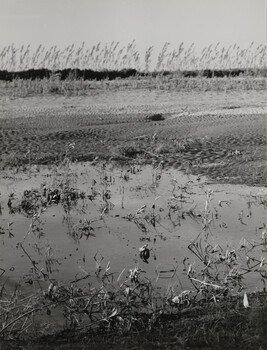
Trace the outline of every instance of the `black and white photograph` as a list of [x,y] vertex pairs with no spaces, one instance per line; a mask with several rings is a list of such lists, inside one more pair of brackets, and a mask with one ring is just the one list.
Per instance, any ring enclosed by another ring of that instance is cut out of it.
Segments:
[[0,0],[0,350],[267,350],[267,12],[267,0]]

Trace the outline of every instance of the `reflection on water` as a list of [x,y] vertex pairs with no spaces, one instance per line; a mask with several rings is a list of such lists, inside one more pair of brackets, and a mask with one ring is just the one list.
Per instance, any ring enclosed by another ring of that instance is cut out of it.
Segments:
[[[226,264],[230,257],[229,252],[238,250],[242,244],[246,245],[248,251],[253,242],[260,242],[265,222],[265,208],[258,198],[267,193],[262,189],[249,188],[245,186],[217,185],[210,184],[205,178],[201,179],[183,174],[175,170],[164,170],[160,164],[156,169],[151,166],[115,168],[103,165],[93,166],[89,163],[68,164],[59,168],[53,167],[33,168],[27,173],[1,173],[0,197],[1,205],[0,267],[4,272],[0,281],[12,286],[18,281],[26,288],[33,283],[32,278],[33,265],[39,272],[63,283],[80,279],[89,274],[96,276],[98,270],[107,268],[118,275],[122,272],[137,267],[144,271],[147,277],[164,288],[169,284],[183,290],[191,287],[188,276],[188,268],[196,269],[200,264],[196,251],[214,249],[218,259],[225,259]],[[247,287],[252,290],[262,287],[260,274],[245,274]],[[252,251],[258,259],[263,259],[266,253],[260,246]],[[144,259],[139,251],[144,245],[148,250],[149,259]],[[243,254],[244,266],[250,267],[246,261],[248,254]],[[188,248],[195,239],[197,243],[193,250]],[[202,244],[208,235],[208,243]]]

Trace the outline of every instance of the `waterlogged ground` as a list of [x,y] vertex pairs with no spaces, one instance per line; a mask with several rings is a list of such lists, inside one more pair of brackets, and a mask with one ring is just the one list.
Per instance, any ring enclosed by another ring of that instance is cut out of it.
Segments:
[[[258,349],[266,345],[266,291],[267,270],[266,213],[267,194],[266,185],[266,90],[177,91],[173,90],[124,88],[123,82],[93,88],[80,96],[36,95],[16,93],[16,87],[10,91],[2,86],[0,91],[0,301],[2,326],[0,336],[10,339],[15,336],[48,335],[45,341],[54,346],[53,340],[62,340],[55,332],[62,329],[75,329],[77,337],[72,343],[81,348],[128,348],[161,348],[194,348],[198,345],[209,348]],[[103,337],[103,329],[119,338],[110,346]],[[79,339],[82,332],[89,336],[84,345]]]
[[[266,250],[263,244],[262,235],[266,221],[266,188],[255,187],[212,184],[207,178],[184,174],[174,169],[165,170],[161,163],[153,166],[131,166],[119,168],[102,163],[95,165],[89,162],[72,164],[67,161],[60,166],[37,166],[17,171],[10,169],[2,172],[0,188],[1,220],[0,251],[1,285],[13,290],[18,282],[24,291],[40,288],[34,271],[36,267],[48,276],[47,282],[42,282],[41,287],[46,291],[52,279],[63,285],[69,282],[81,279],[80,286],[97,283],[97,276],[102,271],[108,271],[111,279],[125,281],[129,277],[130,269],[139,268],[142,274],[165,293],[172,286],[176,292],[194,289],[188,275],[188,269],[193,269],[196,278],[201,280],[199,273],[203,267],[203,261],[189,249],[190,243],[195,242],[199,251],[204,250],[207,257],[215,262],[222,280],[229,277],[229,271],[235,267],[242,275],[242,283],[229,284],[233,293],[241,292],[240,284],[248,291],[263,290],[265,280],[261,277],[266,274],[266,264],[260,264],[266,256]],[[140,248],[146,245],[150,255],[147,259],[140,257]],[[228,261],[230,251],[234,253],[232,260]]]

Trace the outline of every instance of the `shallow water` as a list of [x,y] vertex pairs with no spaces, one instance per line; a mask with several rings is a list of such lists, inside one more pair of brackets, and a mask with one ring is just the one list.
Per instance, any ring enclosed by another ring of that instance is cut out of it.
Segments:
[[[5,271],[0,279],[0,283],[5,283],[13,287],[19,280],[24,288],[28,287],[32,279],[33,261],[40,270],[49,274],[49,278],[65,283],[83,277],[88,273],[95,277],[97,271],[106,269],[118,276],[122,270],[125,277],[129,270],[137,266],[143,271],[144,275],[158,285],[165,288],[168,284],[183,290],[191,287],[186,271],[189,261],[196,270],[201,264],[198,258],[188,249],[188,245],[200,234],[202,238],[208,232],[208,241],[211,246],[219,245],[224,250],[237,250],[243,242],[261,242],[261,235],[266,219],[265,209],[258,199],[266,195],[266,189],[227,185],[212,184],[206,179],[184,174],[175,170],[165,170],[160,167],[154,168],[152,166],[116,168],[102,164],[94,166],[90,163],[68,164],[61,167],[33,167],[25,172],[1,172],[0,201],[2,212],[1,221],[2,233],[0,237],[0,268]],[[71,207],[64,210],[62,203],[52,203],[42,210],[38,209],[34,217],[18,212],[12,214],[7,206],[9,195],[14,192],[13,206],[19,205],[25,190],[48,188],[61,188],[62,184],[84,193],[85,197],[72,203]],[[245,275],[245,287],[249,290],[261,289],[263,285],[258,272]],[[203,231],[203,215],[209,190],[214,191],[209,198],[208,208],[210,220],[208,231]],[[150,252],[150,258],[144,262],[139,255],[139,248],[146,244]],[[252,251],[257,260],[266,255],[266,251],[261,246]],[[24,249],[20,246],[21,241]]]

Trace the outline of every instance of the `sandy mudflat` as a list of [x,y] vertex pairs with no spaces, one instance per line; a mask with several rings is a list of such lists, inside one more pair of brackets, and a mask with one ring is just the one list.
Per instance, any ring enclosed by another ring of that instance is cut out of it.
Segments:
[[[266,94],[264,90],[221,92],[186,92],[142,89],[108,90],[95,89],[83,96],[69,97],[50,95],[11,99],[5,91],[1,91],[0,108],[0,133],[1,166],[24,164],[28,162],[46,164],[61,160],[66,154],[79,161],[100,158],[130,161],[137,162],[136,158],[149,163],[163,161],[165,166],[172,166],[191,173],[208,175],[212,179],[219,182],[242,183],[252,185],[266,185],[266,117],[267,113]],[[162,115],[162,120],[154,120],[150,117],[158,113]],[[135,152],[128,152],[130,146]],[[74,147],[69,147],[70,142]]]

